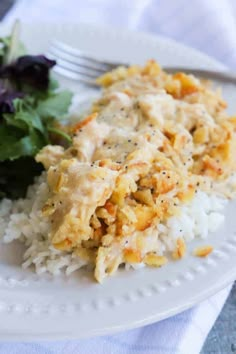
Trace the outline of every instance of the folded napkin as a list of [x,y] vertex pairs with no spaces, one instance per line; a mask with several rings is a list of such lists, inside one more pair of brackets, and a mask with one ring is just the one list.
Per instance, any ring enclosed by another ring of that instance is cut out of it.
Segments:
[[[236,69],[236,48],[235,44],[236,32],[236,0],[207,0],[194,0],[190,2],[186,0],[167,0],[163,1],[153,0],[66,0],[22,0],[17,2],[5,18],[5,22],[11,22],[16,18],[36,23],[41,20],[52,21],[88,22],[149,31],[170,37],[202,50],[232,68]],[[63,354],[89,354],[93,353],[100,354],[146,354],[150,353],[161,354],[195,354],[199,353],[207,336],[222,308],[231,288],[231,285],[219,293],[190,310],[166,320],[151,325],[110,336],[74,341],[67,341],[31,343],[0,343],[0,354],[10,353],[35,354]]]

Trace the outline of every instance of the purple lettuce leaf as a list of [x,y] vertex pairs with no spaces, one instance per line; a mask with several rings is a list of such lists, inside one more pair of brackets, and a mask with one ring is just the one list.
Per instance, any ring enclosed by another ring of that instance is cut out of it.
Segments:
[[20,92],[10,92],[4,89],[0,89],[0,116],[5,113],[14,113],[15,109],[14,104],[14,100],[17,98],[23,98],[24,96],[24,94]]
[[51,60],[42,55],[33,56],[31,55],[25,55],[20,57],[14,62],[9,65],[4,66],[0,67],[0,78],[4,79],[8,79],[11,83],[15,83],[17,89],[22,89],[26,85],[27,85],[38,90],[47,91],[49,84],[49,70],[57,63],[53,60]]

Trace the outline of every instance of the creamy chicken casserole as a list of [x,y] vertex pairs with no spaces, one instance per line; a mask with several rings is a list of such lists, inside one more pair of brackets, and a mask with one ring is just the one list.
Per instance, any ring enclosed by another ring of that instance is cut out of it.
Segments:
[[[88,116],[70,128],[73,139],[72,144],[67,150],[60,146],[47,146],[38,154],[36,159],[43,164],[47,172],[47,183],[49,187],[49,195],[42,209],[44,218],[50,222],[49,239],[54,248],[68,252],[74,252],[78,257],[95,266],[95,278],[100,282],[108,275],[114,273],[121,264],[161,266],[167,262],[169,255],[176,260],[182,258],[186,251],[186,237],[179,229],[174,238],[169,239],[162,231],[162,226],[174,216],[178,217],[184,205],[189,205],[198,192],[229,198],[235,190],[234,174],[236,167],[236,141],[235,137],[236,117],[229,117],[226,112],[226,105],[219,92],[212,89],[208,82],[204,82],[192,76],[181,73],[170,75],[163,71],[155,61],[149,61],[145,67],[132,66],[128,68],[121,67],[99,78],[98,82],[104,88],[101,98],[95,102]],[[168,244],[167,250],[162,246]]]

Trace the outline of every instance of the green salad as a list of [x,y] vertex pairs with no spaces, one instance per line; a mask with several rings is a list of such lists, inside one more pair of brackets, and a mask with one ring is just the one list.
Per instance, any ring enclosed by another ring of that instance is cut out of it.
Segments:
[[11,35],[4,38],[0,38],[0,198],[6,197],[15,198],[23,197],[25,195],[28,185],[33,182],[34,177],[42,172],[43,167],[34,160],[34,157],[43,146],[63,141],[63,143],[70,143],[70,136],[67,134],[60,121],[66,117],[72,98],[72,93],[66,90],[60,90],[58,82],[53,79],[50,74],[51,69],[56,65],[55,61],[49,59],[43,55],[27,55],[23,45],[18,39],[19,35],[19,23],[15,23]]

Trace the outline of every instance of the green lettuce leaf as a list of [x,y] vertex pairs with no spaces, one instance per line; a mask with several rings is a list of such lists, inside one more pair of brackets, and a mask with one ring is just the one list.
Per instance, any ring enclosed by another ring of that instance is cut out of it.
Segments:
[[22,130],[27,131],[33,128],[39,130],[43,135],[45,132],[45,128],[37,112],[38,111],[33,110],[27,101],[28,100],[24,101],[23,99],[15,99],[14,102],[15,113],[14,114],[10,113],[4,114],[4,117],[8,125],[11,125],[16,127]]
[[21,157],[26,156],[34,156],[46,143],[45,139],[41,134],[34,130],[32,130],[29,134],[28,136],[24,136],[19,139],[8,134],[0,144],[0,161],[10,160],[14,160]]
[[72,93],[69,91],[59,91],[61,92],[50,93],[46,99],[42,100],[39,101],[36,110],[39,115],[43,119],[51,118],[58,119],[63,119],[68,112],[68,107],[70,106],[72,98]]

